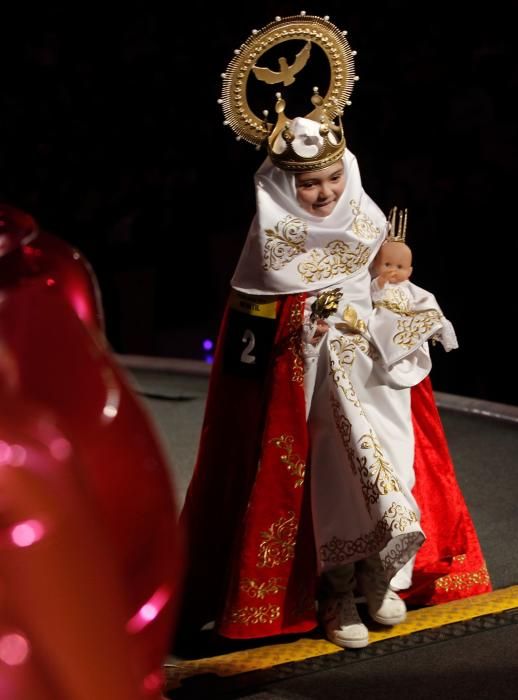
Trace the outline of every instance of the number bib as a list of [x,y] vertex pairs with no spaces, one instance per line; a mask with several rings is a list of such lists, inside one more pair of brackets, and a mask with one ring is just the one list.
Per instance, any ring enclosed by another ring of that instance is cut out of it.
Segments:
[[225,373],[236,374],[241,376],[254,377],[260,376],[264,373],[269,362],[276,328],[277,302],[269,298],[250,296],[233,291],[229,303],[228,323],[223,354],[223,365]]

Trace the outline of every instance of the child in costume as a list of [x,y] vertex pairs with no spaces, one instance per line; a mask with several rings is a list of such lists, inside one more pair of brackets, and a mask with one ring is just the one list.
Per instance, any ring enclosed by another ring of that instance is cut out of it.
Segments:
[[[412,347],[398,362],[386,364],[370,330],[376,323],[372,304],[370,268],[390,229],[384,214],[363,189],[356,157],[347,149],[339,117],[355,82],[353,55],[343,33],[326,19],[302,15],[279,19],[253,34],[237,51],[224,76],[222,102],[226,120],[240,138],[267,146],[268,156],[255,175],[257,209],[232,281],[232,290],[219,336],[197,461],[181,517],[190,541],[180,634],[187,636],[215,619],[217,633],[232,638],[262,637],[311,630],[317,623],[315,600],[319,597],[318,615],[327,637],[341,647],[362,647],[369,643],[368,629],[357,613],[355,595],[364,595],[370,617],[380,624],[395,625],[406,618],[406,605],[390,583],[416,559],[416,602],[437,602],[436,581],[449,577],[454,562],[480,573],[475,585],[448,591],[451,598],[486,591],[491,587],[460,491],[452,494],[451,464],[427,376],[431,367],[426,334],[418,334]],[[254,115],[247,102],[248,79],[290,85],[310,61],[312,44],[318,44],[330,61],[331,79],[325,95],[314,88],[311,111],[303,117],[288,118],[282,93],[275,97],[276,124]],[[293,60],[279,59],[280,72],[265,66],[264,55],[275,45],[295,39],[306,41]],[[418,500],[437,479],[435,468],[450,476],[440,514]],[[433,531],[423,566],[418,568],[419,554],[427,545],[423,514]],[[454,543],[449,539],[454,521],[458,524]],[[448,533],[441,530],[444,516],[449,523]]]

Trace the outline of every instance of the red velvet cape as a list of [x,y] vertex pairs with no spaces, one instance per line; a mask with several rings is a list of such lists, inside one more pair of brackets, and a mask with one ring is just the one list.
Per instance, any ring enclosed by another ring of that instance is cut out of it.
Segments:
[[[294,295],[277,302],[277,320],[270,320],[270,338],[253,313],[228,307],[221,328],[211,380],[197,461],[181,517],[188,536],[188,557],[181,627],[184,634],[215,620],[217,633],[232,638],[250,638],[308,631],[317,625],[315,612],[316,566],[309,499],[310,474],[303,385],[303,364],[298,337],[305,295]],[[409,604],[428,605],[490,591],[491,585],[474,527],[458,484],[429,379],[412,388],[412,410],[415,435],[415,496],[421,510],[422,526],[427,538],[417,555],[412,588],[402,594]],[[264,365],[264,370],[247,372],[246,359],[236,353],[235,344],[248,338],[246,327],[254,333],[256,365]]]

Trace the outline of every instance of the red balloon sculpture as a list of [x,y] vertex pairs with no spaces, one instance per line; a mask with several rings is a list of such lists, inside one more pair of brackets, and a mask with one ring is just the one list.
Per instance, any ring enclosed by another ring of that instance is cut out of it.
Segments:
[[181,568],[181,547],[173,487],[167,463],[153,424],[106,345],[96,283],[85,259],[66,243],[39,231],[32,217],[8,205],[0,205],[0,697],[12,700],[153,700],[160,698],[163,681],[162,664],[171,640]]

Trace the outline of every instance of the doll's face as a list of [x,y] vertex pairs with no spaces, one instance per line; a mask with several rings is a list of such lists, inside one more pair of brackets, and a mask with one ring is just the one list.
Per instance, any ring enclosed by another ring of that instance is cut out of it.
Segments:
[[396,283],[404,281],[408,279],[412,272],[412,254],[410,249],[405,243],[401,242],[388,241],[382,245],[374,261],[374,271],[376,275],[386,275],[389,282]]
[[304,210],[317,217],[325,217],[331,214],[345,188],[345,176],[343,163],[341,161],[319,171],[300,173],[295,174],[295,182],[297,201]]

